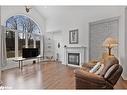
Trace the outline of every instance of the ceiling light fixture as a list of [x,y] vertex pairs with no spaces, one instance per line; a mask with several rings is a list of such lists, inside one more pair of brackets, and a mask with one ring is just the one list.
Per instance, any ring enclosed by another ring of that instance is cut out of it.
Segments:
[[31,10],[29,9],[33,9],[29,6],[25,6],[25,9],[27,13]]

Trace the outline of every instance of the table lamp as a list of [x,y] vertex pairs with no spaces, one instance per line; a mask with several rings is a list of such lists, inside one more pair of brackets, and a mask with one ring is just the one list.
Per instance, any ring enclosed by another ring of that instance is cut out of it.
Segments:
[[108,37],[108,39],[107,37],[103,43],[103,46],[107,48],[108,48],[108,54],[111,55],[111,50],[112,48],[117,46],[118,45],[118,41],[114,38],[112,37]]

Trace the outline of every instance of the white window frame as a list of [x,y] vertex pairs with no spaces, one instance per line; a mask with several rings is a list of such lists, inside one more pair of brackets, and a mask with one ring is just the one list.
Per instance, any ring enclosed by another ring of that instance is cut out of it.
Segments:
[[[4,28],[6,29],[6,31],[12,30],[11,31],[15,32],[15,57],[20,57],[19,56],[18,51],[18,34],[21,33],[25,33],[25,48],[28,48],[28,37],[27,36],[28,32],[20,31],[21,30],[16,30],[8,28]],[[34,35],[33,39],[34,43],[32,44],[34,44],[34,48],[36,48],[36,36],[39,36],[40,38],[40,54],[41,52],[41,44],[42,46],[41,39],[41,35],[33,33],[32,34],[33,37]],[[12,58],[6,58],[9,59],[13,59],[14,57],[10,57]]]

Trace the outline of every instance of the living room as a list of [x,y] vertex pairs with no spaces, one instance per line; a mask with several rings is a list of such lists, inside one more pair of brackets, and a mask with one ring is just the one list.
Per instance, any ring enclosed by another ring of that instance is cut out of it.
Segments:
[[[126,6],[27,6],[1,6],[0,9],[1,31],[0,38],[0,42],[1,50],[0,48],[1,55],[0,53],[1,67],[1,86],[7,89],[74,89],[78,88],[75,77],[75,70],[84,68],[83,66],[92,61],[97,61],[102,59],[103,53],[107,53],[110,52],[109,48],[103,45],[106,39],[112,37],[113,41],[115,38],[117,46],[113,46],[111,53],[113,55],[119,60],[119,64],[122,66],[123,70],[120,75],[122,75],[118,79],[116,85],[112,85],[114,89],[127,89],[127,72],[126,63],[127,59],[126,50],[127,46],[126,41],[127,39],[125,35],[127,30],[125,26],[127,22],[126,19],[127,11]],[[25,53],[26,57],[23,56],[24,50],[23,48],[32,49],[38,48],[37,55],[33,55],[32,58],[26,58],[30,56],[29,54],[30,52]],[[23,25],[28,25],[25,29]],[[34,28],[30,28],[33,24]],[[102,87],[98,88],[101,89]]]

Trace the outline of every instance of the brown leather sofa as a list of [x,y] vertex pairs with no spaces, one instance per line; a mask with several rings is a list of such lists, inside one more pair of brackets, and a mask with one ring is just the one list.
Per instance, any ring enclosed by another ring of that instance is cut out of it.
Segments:
[[118,59],[113,56],[109,56],[109,58],[108,56],[104,62],[105,65],[102,71],[99,75],[97,75],[93,73],[89,73],[89,72],[82,69],[77,69],[73,72],[75,72],[76,84],[76,89],[113,89],[114,86],[120,77],[123,70],[123,69],[119,63]]

